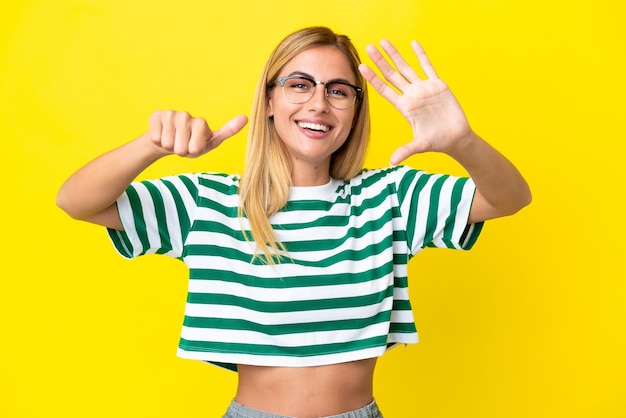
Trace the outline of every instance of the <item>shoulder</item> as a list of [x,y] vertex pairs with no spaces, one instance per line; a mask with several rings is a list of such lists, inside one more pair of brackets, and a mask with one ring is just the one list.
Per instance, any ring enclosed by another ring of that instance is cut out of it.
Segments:
[[145,180],[133,184],[137,188],[150,188],[161,191],[166,194],[175,194],[183,197],[187,196],[193,200],[203,197],[215,198],[219,195],[237,195],[239,190],[239,176],[221,173],[203,172],[196,172],[192,173],[185,173],[163,177],[153,180]]
[[407,176],[415,176],[422,171],[403,165],[372,169],[366,168],[350,180],[350,183],[355,184],[361,184],[365,187],[382,183],[391,184],[396,184],[400,182]]
[[198,172],[196,173],[183,174],[178,177],[185,177],[197,184],[199,188],[205,189],[209,189],[226,192],[228,190],[238,191],[239,187],[240,175],[212,172]]
[[240,176],[236,174],[232,174],[216,172],[197,172],[193,173],[183,174],[185,176],[193,177],[204,180],[209,181],[214,181],[226,184],[238,184],[240,180]]

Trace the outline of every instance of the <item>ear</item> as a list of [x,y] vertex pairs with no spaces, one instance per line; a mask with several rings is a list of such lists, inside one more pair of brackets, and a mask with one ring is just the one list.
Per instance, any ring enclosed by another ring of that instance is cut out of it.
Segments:
[[273,111],[272,101],[271,97],[268,97],[267,100],[267,107],[266,105],[267,116],[270,118],[272,118],[274,114]]

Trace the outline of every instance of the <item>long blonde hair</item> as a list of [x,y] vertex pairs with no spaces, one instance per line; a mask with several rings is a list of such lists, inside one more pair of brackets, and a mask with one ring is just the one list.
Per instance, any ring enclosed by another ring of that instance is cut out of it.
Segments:
[[294,32],[281,41],[271,54],[264,68],[256,90],[251,114],[245,167],[240,184],[240,215],[248,218],[252,239],[268,264],[274,264],[276,259],[280,260],[280,253],[286,249],[278,240],[268,218],[282,209],[287,203],[291,184],[292,168],[288,154],[275,129],[273,119],[268,116],[268,99],[279,73],[286,64],[297,55],[306,49],[322,46],[334,46],[346,56],[357,79],[357,85],[363,89],[362,95],[357,101],[352,130],[344,143],[331,157],[330,170],[330,177],[347,180],[362,171],[370,130],[369,108],[366,83],[358,70],[360,59],[356,50],[347,36],[335,34],[332,30],[324,27],[311,27]]

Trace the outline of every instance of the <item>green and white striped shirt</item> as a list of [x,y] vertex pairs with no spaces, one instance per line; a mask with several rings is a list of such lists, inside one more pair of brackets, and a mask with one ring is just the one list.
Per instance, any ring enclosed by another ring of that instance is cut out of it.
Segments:
[[408,295],[407,262],[424,247],[470,249],[480,233],[483,224],[466,225],[475,189],[472,179],[430,174],[402,166],[364,172],[349,181],[332,179],[327,185],[312,187],[292,187],[287,206],[269,219],[288,253],[277,265],[269,265],[254,257],[255,244],[245,239],[242,229],[249,232],[248,219],[238,217],[239,180],[237,176],[205,173],[184,175],[133,183],[116,202],[125,231],[109,230],[109,235],[120,254],[129,259],[144,254],[162,254],[183,260],[190,270],[188,294],[178,353],[181,357],[202,360],[233,369],[239,364],[294,367],[324,365],[380,356],[392,344],[417,342],[417,333]]

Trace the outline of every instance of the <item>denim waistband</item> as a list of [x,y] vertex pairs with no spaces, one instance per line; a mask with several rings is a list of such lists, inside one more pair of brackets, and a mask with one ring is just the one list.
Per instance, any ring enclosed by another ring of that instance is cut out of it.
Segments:
[[[296,418],[271,413],[254,409],[240,404],[234,400],[233,400],[223,418]],[[356,410],[347,412],[340,414],[322,418],[382,418],[382,415],[374,399],[370,404]]]

